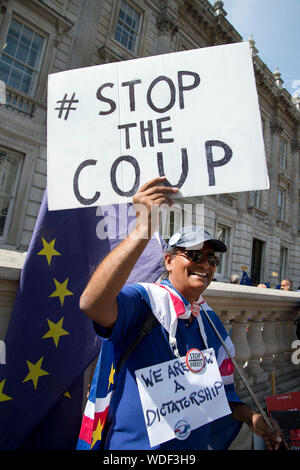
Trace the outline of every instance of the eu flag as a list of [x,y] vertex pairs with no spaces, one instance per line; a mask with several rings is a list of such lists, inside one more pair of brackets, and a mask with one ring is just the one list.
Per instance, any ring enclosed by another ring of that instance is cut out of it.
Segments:
[[246,271],[243,271],[243,273],[240,283],[240,285],[245,285],[252,286],[252,282],[248,275]]
[[[0,449],[75,449],[80,429],[83,405],[83,373],[99,352],[101,345],[93,330],[91,322],[79,309],[79,298],[93,271],[110,250],[125,237],[128,224],[135,216],[130,216],[123,206],[108,206],[101,209],[93,207],[49,212],[45,194],[21,276],[19,288],[5,340],[6,350],[6,364],[0,364]],[[162,247],[158,239],[152,238],[131,276],[130,281],[151,282],[156,280],[160,272],[160,255]]]

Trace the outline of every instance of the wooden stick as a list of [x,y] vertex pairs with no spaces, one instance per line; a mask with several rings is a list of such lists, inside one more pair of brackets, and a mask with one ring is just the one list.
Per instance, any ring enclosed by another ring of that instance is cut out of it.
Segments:
[[220,341],[226,352],[233,363],[235,368],[243,382],[259,411],[266,423],[270,428],[272,430],[275,432],[274,428],[271,422],[262,407],[259,401],[250,386],[237,363],[229,351],[216,327],[208,314],[202,304],[200,304],[201,307],[203,311],[210,323],[213,329]]
[[275,378],[275,371],[271,371],[270,373],[271,377],[272,395],[275,395],[276,391]]

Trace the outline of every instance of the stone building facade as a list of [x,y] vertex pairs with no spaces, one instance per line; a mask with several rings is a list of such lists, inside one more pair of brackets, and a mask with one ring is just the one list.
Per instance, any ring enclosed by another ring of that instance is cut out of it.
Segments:
[[[205,0],[0,0],[0,87],[0,248],[23,251],[28,248],[46,185],[47,166],[46,162],[47,144],[46,122],[48,74],[76,68],[189,49],[239,42],[244,40],[226,18],[226,4],[218,0],[213,4]],[[260,58],[254,40],[250,38],[260,106],[271,190],[211,196],[195,199],[194,203],[203,203],[205,208],[205,223],[208,229],[229,244],[231,250],[223,256],[216,278],[220,281],[228,281],[230,274],[246,270],[255,282],[269,281],[274,287],[284,275],[290,277],[296,288],[300,285],[300,243],[299,208],[300,192],[299,169],[300,145],[300,118],[299,105],[286,90],[278,70],[272,73]]]

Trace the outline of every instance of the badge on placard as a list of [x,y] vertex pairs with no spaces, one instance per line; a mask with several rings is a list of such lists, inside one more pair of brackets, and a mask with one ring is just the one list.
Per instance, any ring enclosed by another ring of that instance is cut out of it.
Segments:
[[187,367],[191,372],[198,373],[204,369],[205,365],[205,358],[201,350],[200,350],[196,348],[191,348],[187,353],[185,358]]
[[186,419],[180,419],[175,425],[174,430],[174,434],[176,438],[180,440],[183,440],[187,439],[190,434],[191,430],[191,426],[190,425]]

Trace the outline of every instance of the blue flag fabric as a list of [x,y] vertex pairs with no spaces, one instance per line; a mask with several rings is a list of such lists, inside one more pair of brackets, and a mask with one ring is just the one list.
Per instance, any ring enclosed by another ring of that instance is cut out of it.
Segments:
[[[128,225],[135,217],[123,206],[96,207],[48,212],[47,198],[45,194],[21,276],[19,288],[5,340],[6,348],[6,364],[0,364],[0,449],[74,449],[79,435],[83,402],[83,373],[99,352],[101,345],[93,330],[91,322],[79,309],[79,298],[92,272],[105,256],[125,237]],[[161,242],[153,238],[148,245],[130,277],[130,282],[134,280],[154,282],[160,274],[160,264]]]
[[248,275],[246,271],[243,271],[243,273],[240,283],[240,285],[245,285],[252,286],[252,282]]

